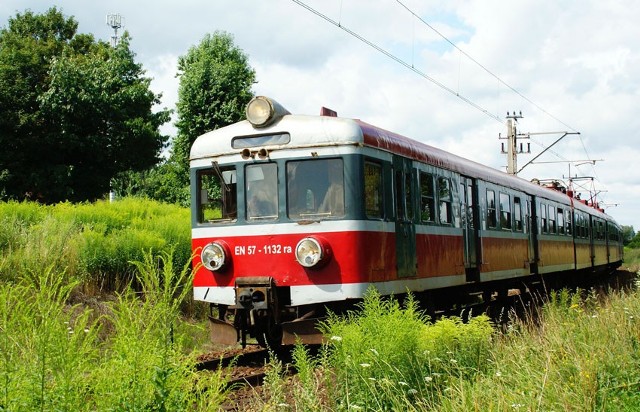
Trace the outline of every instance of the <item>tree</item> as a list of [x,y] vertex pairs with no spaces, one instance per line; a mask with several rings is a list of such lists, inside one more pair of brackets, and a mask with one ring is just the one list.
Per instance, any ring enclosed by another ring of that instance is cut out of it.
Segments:
[[640,232],[639,230],[626,246],[633,249],[637,249],[640,248]]
[[246,105],[253,96],[251,88],[255,80],[255,71],[249,66],[247,56],[234,44],[232,35],[222,32],[216,32],[212,35],[208,33],[197,46],[190,48],[186,55],[180,57],[178,63],[178,74],[180,81],[177,108],[178,118],[176,124],[178,132],[173,144],[171,158],[177,165],[182,186],[189,186],[189,155],[192,144],[199,135],[241,120],[245,117],[244,110]]
[[629,244],[632,240],[636,234],[634,230],[633,226],[630,226],[622,225],[621,229],[622,231],[623,243],[625,246]]
[[76,34],[77,22],[72,18],[67,18],[54,7],[44,14],[38,15],[28,11],[9,20],[9,27],[0,31],[0,110],[3,114],[0,124],[0,143],[3,149],[0,159],[0,192],[11,198],[30,198],[47,202],[93,200],[108,192],[110,181],[117,173],[128,170],[143,170],[157,163],[167,138],[159,133],[158,127],[169,120],[169,110],[151,111],[160,98],[149,90],[150,79],[145,78],[143,68],[134,61],[134,56],[129,47],[130,38],[126,34],[115,48],[104,42],[96,42],[92,35]]

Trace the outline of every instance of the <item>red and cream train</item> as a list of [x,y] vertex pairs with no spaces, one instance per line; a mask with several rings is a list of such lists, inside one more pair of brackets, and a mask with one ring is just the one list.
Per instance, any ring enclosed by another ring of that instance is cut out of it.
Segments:
[[313,332],[312,319],[323,315],[326,308],[338,310],[361,298],[371,285],[383,295],[435,291],[431,296],[444,296],[446,291],[477,291],[498,290],[511,282],[563,272],[589,273],[621,265],[623,251],[620,228],[609,216],[562,191],[549,189],[354,119],[339,118],[325,108],[321,116],[292,115],[272,99],[259,96],[247,105],[247,120],[201,135],[191,148],[192,241],[195,258],[194,297],[218,309],[211,318],[213,340],[225,343],[246,342],[247,335],[256,337],[261,344],[291,343],[296,335],[302,338]]

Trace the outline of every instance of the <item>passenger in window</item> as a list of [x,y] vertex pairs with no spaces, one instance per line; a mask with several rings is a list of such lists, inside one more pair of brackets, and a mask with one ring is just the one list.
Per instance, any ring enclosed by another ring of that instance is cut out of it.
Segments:
[[251,191],[249,201],[247,204],[248,214],[249,218],[273,216],[277,215],[277,199],[274,193],[269,193],[264,185],[260,185],[260,186]]
[[344,203],[344,183],[342,165],[341,161],[331,161],[328,165],[328,174],[329,186],[322,202],[318,210],[320,213],[328,213],[332,216],[343,216],[345,212]]

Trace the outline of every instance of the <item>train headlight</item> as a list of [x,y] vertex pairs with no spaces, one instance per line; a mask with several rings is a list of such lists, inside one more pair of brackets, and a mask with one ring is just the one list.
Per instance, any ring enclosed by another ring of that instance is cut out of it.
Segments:
[[227,263],[228,257],[229,255],[227,249],[224,244],[216,241],[208,244],[202,249],[201,256],[201,260],[204,267],[212,271],[218,271],[224,268]]
[[307,237],[299,241],[295,249],[295,257],[299,264],[307,268],[318,267],[325,263],[330,258],[330,248],[318,239],[311,237]]
[[266,127],[278,119],[285,115],[290,113],[277,102],[265,96],[256,96],[246,105],[246,112],[247,120],[255,127]]

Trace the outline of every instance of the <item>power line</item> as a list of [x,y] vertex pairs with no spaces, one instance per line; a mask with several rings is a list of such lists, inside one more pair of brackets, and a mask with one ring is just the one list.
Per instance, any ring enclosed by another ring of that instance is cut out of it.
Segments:
[[[342,2],[340,9],[340,21],[336,21],[300,0],[292,0],[292,1],[321,18],[337,27],[379,52],[441,88],[457,97],[463,101],[486,115],[502,124],[504,120],[498,116],[491,113],[483,107],[432,77],[418,69],[412,64],[409,63],[350,29],[341,24],[342,14]],[[590,159],[590,157],[580,133],[574,128],[551,113],[506,82],[455,44],[431,25],[410,9],[400,0],[395,1],[413,16],[442,38],[453,47],[500,83],[543,113],[566,127],[577,134],[587,158]],[[554,151],[549,151],[561,159],[566,159],[562,156]],[[595,171],[595,167],[591,166],[597,182],[599,179]],[[537,144],[543,147],[545,146],[534,141]]]
[[[507,83],[498,76],[459,47],[434,27],[407,6],[400,0],[395,1],[400,5],[415,18],[417,19],[466,57],[487,73],[494,78],[500,83],[542,112],[574,132],[577,132],[577,130],[552,114],[522,93]],[[590,157],[581,134],[578,134],[579,139],[587,158],[590,159]],[[595,167],[591,167],[597,180],[599,180],[595,171]],[[553,152],[557,157],[562,158],[559,154]]]
[[300,0],[292,0],[292,1],[330,23],[341,29],[352,36],[398,63],[402,65],[446,91],[452,94],[471,106],[500,123],[505,122],[500,117],[491,113],[486,109],[440,82],[423,72],[419,70],[410,64],[360,35],[344,26],[339,22],[334,21],[326,15],[306,4]]
[[573,131],[573,132],[577,132],[575,129],[561,120],[554,116],[546,110],[500,78],[499,76],[495,74],[482,64],[456,45],[450,40],[431,25],[410,9],[403,3],[399,0],[395,1],[416,18],[433,31],[453,47],[470,60],[503,85],[522,98],[544,113]]

